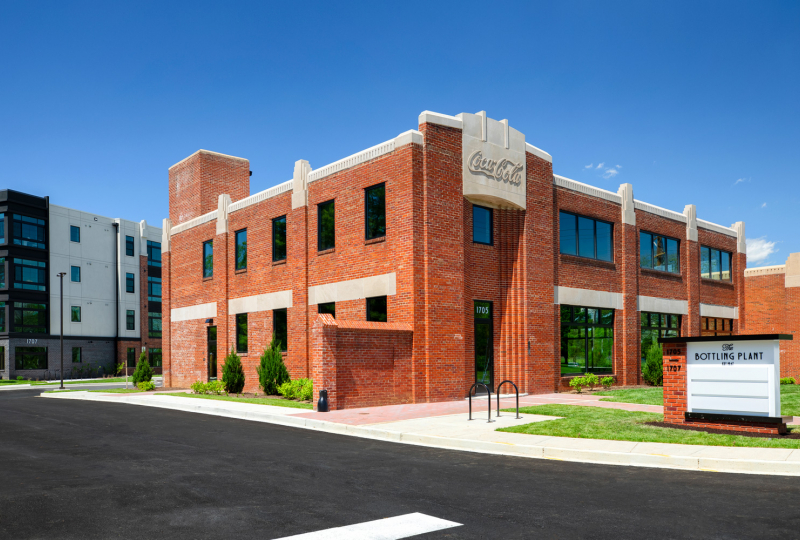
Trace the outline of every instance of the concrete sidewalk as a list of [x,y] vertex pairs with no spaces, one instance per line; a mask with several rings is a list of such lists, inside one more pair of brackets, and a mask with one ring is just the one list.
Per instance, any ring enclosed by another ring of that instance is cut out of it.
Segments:
[[[493,417],[494,422],[488,424],[485,402],[482,407],[473,402],[473,421],[467,421],[467,402],[392,406],[319,413],[301,409],[151,394],[113,394],[82,392],[41,394],[50,399],[72,399],[147,406],[270,423],[379,440],[447,449],[514,456],[608,464],[709,471],[800,476],[800,450],[703,446],[568,438],[497,432],[497,428],[554,419],[548,416],[522,415],[523,419],[516,419],[513,414],[504,412],[500,418]],[[563,399],[570,399],[589,406],[588,399],[556,394],[540,396],[526,396],[525,401],[553,402]],[[502,408],[513,406],[513,398],[500,401]],[[442,415],[431,413],[449,411]],[[646,405],[634,405],[638,407],[654,407]],[[612,403],[627,406],[632,404]]]

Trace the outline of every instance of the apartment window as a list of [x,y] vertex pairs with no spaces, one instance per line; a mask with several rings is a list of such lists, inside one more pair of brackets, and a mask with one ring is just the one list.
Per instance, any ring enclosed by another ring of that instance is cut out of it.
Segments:
[[14,302],[13,319],[13,331],[27,333],[39,333],[43,334],[47,332],[47,304],[23,302]]
[[378,322],[387,322],[387,297],[385,296],[366,298],[367,321]]
[[381,184],[367,188],[365,191],[365,227],[366,229],[365,236],[367,240],[386,236],[386,230],[385,183]]
[[733,319],[718,318],[710,317],[701,317],[701,336],[726,336],[733,335]]
[[162,338],[162,314],[154,312],[148,312],[148,336],[151,338]]
[[78,323],[82,322],[81,321],[81,307],[79,306],[71,306],[71,322]]
[[236,346],[237,352],[244,353],[248,351],[248,313],[236,314]]
[[644,365],[648,349],[661,337],[680,337],[681,317],[677,315],[659,313],[641,312],[641,342],[640,351],[642,363]]
[[663,236],[640,231],[640,264],[641,268],[653,269],[673,273],[680,273],[678,240]]
[[135,330],[135,310],[126,310],[126,329],[129,330]]
[[207,241],[203,243],[203,278],[211,278],[213,275],[213,241]]
[[286,215],[272,220],[272,260],[275,262],[285,260],[287,257]]
[[82,352],[80,347],[73,347],[72,350],[72,362],[75,363],[80,363],[82,360],[81,356],[81,352]]
[[560,253],[607,261],[613,261],[613,228],[611,223],[606,222],[561,211],[559,215],[560,237]]
[[561,305],[561,375],[569,375],[587,373],[611,373],[613,368],[614,325],[614,310],[575,306]]
[[127,350],[127,367],[130,367],[135,368],[136,364],[136,348],[132,347],[128,347]]
[[28,370],[47,369],[48,365],[47,358],[47,347],[15,347],[15,370]]
[[0,302],[0,332],[4,333],[7,331],[6,324],[6,302]]
[[235,233],[235,270],[245,270],[247,267],[247,230],[243,229]]
[[149,348],[150,359],[149,360],[151,367],[162,367],[162,348]]
[[493,209],[480,206],[473,205],[473,242],[476,243],[491,245],[493,244]]
[[126,236],[125,238],[125,242],[126,256],[128,256],[133,257],[135,253],[134,250],[134,237],[130,236]]
[[81,230],[79,226],[70,226],[70,238],[71,242],[80,243],[80,234]]
[[5,352],[5,348],[4,346],[0,346],[0,371],[4,371],[6,368]]
[[46,262],[15,258],[13,259],[14,267],[14,282],[13,286],[15,289],[39,291],[46,292]]
[[6,260],[4,257],[0,257],[0,289],[6,289]]
[[281,309],[279,310],[273,310],[273,332],[275,337],[279,342],[280,351],[288,351],[288,318],[286,309]]
[[74,282],[81,282],[81,268],[78,266],[71,266],[71,281]]
[[162,267],[162,262],[161,243],[147,240],[147,251],[148,265],[155,267]]
[[46,247],[45,240],[45,220],[13,214],[13,222],[14,244],[24,246],[44,249]]
[[318,314],[329,314],[335,318],[335,302],[331,302],[325,303],[318,304]]
[[135,275],[132,273],[126,273],[126,293],[135,293]]
[[4,213],[0,213],[0,243],[4,243],[6,242],[5,233],[5,215]]
[[148,276],[148,301],[155,302],[162,302],[162,278],[158,277]]
[[324,251],[335,247],[335,201],[332,200],[318,205],[318,251]]
[[701,246],[701,277],[716,280],[731,281],[731,253],[704,246]]

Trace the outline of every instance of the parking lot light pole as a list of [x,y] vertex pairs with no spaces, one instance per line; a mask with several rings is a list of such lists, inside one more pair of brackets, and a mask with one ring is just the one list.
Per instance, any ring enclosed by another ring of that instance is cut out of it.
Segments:
[[60,370],[61,380],[60,389],[64,390],[64,379],[63,356],[63,310],[63,278],[66,274],[66,272],[62,272],[57,274],[60,279]]

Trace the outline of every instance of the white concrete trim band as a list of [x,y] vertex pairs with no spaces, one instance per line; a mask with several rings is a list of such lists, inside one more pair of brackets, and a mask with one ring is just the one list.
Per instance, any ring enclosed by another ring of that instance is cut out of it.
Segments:
[[622,204],[622,197],[615,193],[570,179],[559,175],[553,174],[553,180],[555,185],[591,196],[607,200],[615,203]]
[[186,230],[212,221],[216,219],[218,214],[218,210],[214,210],[206,214],[180,224],[172,227],[170,231],[170,236],[173,236]]
[[554,304],[562,304],[602,308],[619,309],[623,309],[623,297],[621,293],[608,292],[566,287],[555,286],[554,297]]
[[697,221],[697,227],[702,228],[709,230],[737,238],[739,234],[733,229],[712,223],[698,218]]
[[268,311],[293,307],[292,298],[292,290],[285,290],[276,292],[233,299],[230,299],[228,303],[229,314],[234,314],[258,312]]
[[309,287],[308,292],[308,305],[316,305],[322,303],[348,301],[383,296],[392,296],[396,294],[396,273],[392,273],[345,281]]
[[170,322],[179,322],[199,319],[212,318],[217,316],[217,302],[210,302],[212,303],[200,304],[198,305],[171,309],[171,317]]
[[236,211],[258,203],[286,192],[292,191],[293,178],[292,179],[273,187],[240,200],[231,204],[228,209],[229,214]]
[[733,307],[716,305],[700,303],[700,316],[703,317],[723,318],[732,319],[738,319],[738,307]]
[[688,315],[688,301],[645,296],[637,296],[637,310],[641,312],[650,312],[683,315]]
[[744,277],[751,277],[768,275],[781,274],[786,274],[786,265],[775,265],[773,266],[769,266],[754,268],[744,269]]

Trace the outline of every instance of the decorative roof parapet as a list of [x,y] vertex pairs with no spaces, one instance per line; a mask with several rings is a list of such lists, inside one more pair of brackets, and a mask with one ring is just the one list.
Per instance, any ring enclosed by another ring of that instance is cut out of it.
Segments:
[[463,123],[462,119],[456,116],[451,116],[425,110],[419,116],[419,125],[426,123],[436,124],[459,129],[463,129]]
[[686,218],[686,240],[698,242],[698,237],[696,211],[696,205],[690,204],[685,206],[683,213]]
[[552,157],[549,153],[534,146],[526,142],[526,151],[551,163],[552,163]]
[[173,236],[191,228],[207,223],[216,219],[218,214],[218,209],[216,209],[206,214],[185,222],[171,228],[170,236]]
[[687,223],[687,217],[683,214],[637,200],[634,200],[634,205],[637,210],[640,210],[684,223]]
[[258,203],[278,195],[292,190],[292,180],[289,180],[243,199],[233,203],[228,208],[228,214],[234,212]]
[[622,198],[618,194],[599,188],[560,176],[553,174],[554,185],[586,194],[595,197],[601,198],[615,203],[622,204]]
[[737,233],[737,252],[746,254],[746,247],[745,224],[743,221],[740,221],[732,224],[731,229]]
[[619,186],[618,194],[621,199],[622,208],[621,223],[636,226],[635,201],[633,197],[633,185],[626,183]]
[[744,277],[752,277],[769,275],[780,274],[786,274],[786,265],[775,265],[773,266],[769,266],[753,268],[749,268],[744,270]]
[[390,140],[357,153],[328,165],[312,171],[308,175],[308,182],[309,184],[322,178],[371,160],[393,151],[395,148],[395,139]]
[[703,220],[697,218],[697,226],[702,228],[723,234],[734,237],[738,236],[737,232],[733,229],[716,224]]

